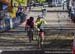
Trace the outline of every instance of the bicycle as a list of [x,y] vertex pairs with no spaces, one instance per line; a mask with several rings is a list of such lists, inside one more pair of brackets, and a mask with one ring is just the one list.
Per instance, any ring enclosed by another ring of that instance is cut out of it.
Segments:
[[29,27],[26,28],[27,35],[29,38],[29,39],[30,44],[33,39],[33,29]]

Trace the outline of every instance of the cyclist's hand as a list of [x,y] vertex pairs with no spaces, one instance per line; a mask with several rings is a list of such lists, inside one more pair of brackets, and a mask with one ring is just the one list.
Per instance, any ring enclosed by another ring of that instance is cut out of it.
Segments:
[[36,29],[39,31],[40,31],[40,29]]

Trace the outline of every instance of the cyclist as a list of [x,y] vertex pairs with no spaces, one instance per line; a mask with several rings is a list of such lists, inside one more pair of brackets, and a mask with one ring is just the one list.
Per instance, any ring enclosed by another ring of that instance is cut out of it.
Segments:
[[34,23],[34,19],[35,18],[31,17],[28,19],[27,20],[25,27],[27,31],[27,36],[29,37],[29,41],[30,43],[33,39],[33,35]]
[[35,23],[36,24],[36,28],[37,28],[40,40],[40,42],[39,46],[40,48],[40,44],[43,44],[44,38],[44,27],[46,23],[46,22],[43,18],[42,20],[42,16],[39,15]]

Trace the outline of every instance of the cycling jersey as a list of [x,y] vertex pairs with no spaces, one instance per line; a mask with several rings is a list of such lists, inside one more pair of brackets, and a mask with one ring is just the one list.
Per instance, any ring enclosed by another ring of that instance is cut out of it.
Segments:
[[45,20],[41,19],[40,20],[36,20],[35,25],[36,23],[36,28],[39,29],[37,28],[41,29],[44,29],[46,22]]
[[29,26],[30,28],[34,28],[34,21],[30,21],[30,19],[28,19],[26,23],[26,26]]

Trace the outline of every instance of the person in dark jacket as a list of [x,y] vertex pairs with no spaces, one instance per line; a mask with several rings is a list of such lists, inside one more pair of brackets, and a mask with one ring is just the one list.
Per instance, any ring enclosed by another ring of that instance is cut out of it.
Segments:
[[27,36],[29,37],[29,41],[30,43],[33,39],[33,35],[34,23],[34,18],[33,17],[29,17],[31,18],[27,19],[26,24],[25,26],[27,31]]

